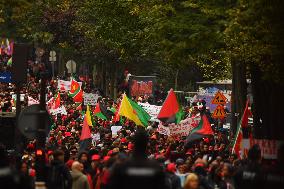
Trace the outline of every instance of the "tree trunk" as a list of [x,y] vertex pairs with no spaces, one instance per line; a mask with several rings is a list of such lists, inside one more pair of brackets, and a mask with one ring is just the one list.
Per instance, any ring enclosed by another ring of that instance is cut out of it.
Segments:
[[232,81],[232,95],[231,99],[232,113],[232,130],[234,134],[236,131],[237,125],[240,120],[243,113],[245,107],[247,91],[246,72],[246,65],[233,58],[231,63],[232,67],[233,78]]
[[282,100],[284,95],[283,84],[279,83],[275,83],[272,81],[264,81],[262,77],[263,74],[257,65],[252,65],[251,68],[252,81],[253,105],[254,130],[255,139],[256,138],[279,139],[283,140],[284,136],[284,129],[282,121],[283,113],[284,101]]
[[175,77],[175,88],[174,86],[175,90],[177,90],[178,85],[178,81],[179,69],[177,69]]

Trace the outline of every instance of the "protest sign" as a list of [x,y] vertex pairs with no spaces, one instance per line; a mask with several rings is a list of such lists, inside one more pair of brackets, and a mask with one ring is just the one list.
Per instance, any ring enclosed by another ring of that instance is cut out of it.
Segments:
[[100,134],[99,133],[96,133],[91,135],[92,137],[92,139],[93,143],[94,143],[100,140]]
[[163,106],[150,105],[152,104],[146,103],[139,103],[139,104],[151,117],[150,121],[160,122],[157,118],[158,115],[162,107]]
[[56,109],[50,109],[49,111],[52,115],[56,115],[59,114],[59,113],[63,115],[67,115],[67,112],[64,106],[62,106]]
[[35,104],[39,104],[39,101],[32,98],[33,97],[28,96],[28,106]]
[[[71,81],[59,80],[58,81],[58,89],[61,91],[69,91],[71,87]],[[77,82],[81,85],[79,86],[82,86],[82,82]]]
[[162,124],[161,122],[158,126],[158,129],[157,130],[160,134],[170,136],[170,131],[169,127],[166,127],[162,125]]
[[261,152],[262,158],[267,159],[277,159],[277,150],[279,149],[280,145],[284,143],[283,141],[276,140],[258,139],[244,139],[242,140],[241,151],[241,155],[243,158],[248,156],[247,155],[249,150],[253,145],[258,144],[261,150]]
[[84,105],[96,105],[97,103],[97,99],[98,101],[99,96],[98,94],[88,93],[84,93],[83,97],[84,99]]
[[185,119],[183,120],[178,124],[169,124],[168,127],[163,126],[161,122],[158,127],[158,132],[161,134],[170,136],[175,137],[179,137],[188,136],[188,135],[192,129],[194,129],[199,123],[201,119],[199,115],[198,117],[194,117]]
[[183,120],[178,124],[170,124],[169,127],[171,136],[176,137],[188,136],[188,135],[192,129],[196,127],[199,123],[201,119],[200,117],[197,117],[193,118],[188,118],[184,120]]
[[116,137],[117,136],[117,132],[121,130],[122,128],[122,126],[112,126],[111,129],[112,133],[112,137]]

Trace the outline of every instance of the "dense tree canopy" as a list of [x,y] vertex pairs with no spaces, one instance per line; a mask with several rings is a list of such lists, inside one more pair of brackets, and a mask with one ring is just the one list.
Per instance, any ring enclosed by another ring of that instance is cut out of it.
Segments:
[[[231,78],[231,62],[234,57],[247,66],[256,64],[265,72],[264,77],[279,81],[282,79],[280,65],[282,58],[279,46],[283,45],[280,25],[281,11],[277,2],[268,4],[265,0],[252,1],[248,0],[177,0],[115,0],[86,0],[82,1],[70,0],[59,1],[55,0],[5,0],[0,2],[0,24],[2,36],[6,36],[21,40],[35,42],[59,48],[64,52],[74,53],[86,59],[91,64],[102,61],[111,64],[120,62],[122,68],[132,68],[134,64],[139,68],[149,67],[151,74],[155,73],[163,78],[167,78],[169,83],[174,83],[175,77],[184,77],[183,70],[195,70],[196,75],[188,78],[193,81],[205,79],[222,79]],[[134,69],[135,74],[145,74],[142,69]],[[180,80],[179,84],[182,89],[188,84]]]

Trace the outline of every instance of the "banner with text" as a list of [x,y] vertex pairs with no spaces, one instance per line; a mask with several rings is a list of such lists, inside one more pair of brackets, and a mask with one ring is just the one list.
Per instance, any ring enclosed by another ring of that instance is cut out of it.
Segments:
[[97,103],[97,99],[98,101],[99,96],[98,94],[88,93],[84,93],[83,97],[84,99],[84,105],[96,105]]
[[260,146],[262,157],[265,159],[277,159],[277,152],[280,146],[280,145],[284,143],[284,141],[275,140],[259,139],[244,139],[242,140],[241,151],[241,155],[243,158],[248,156],[247,155],[249,150],[253,145],[257,144]]
[[49,112],[53,115],[62,114],[63,115],[67,115],[67,112],[65,107],[63,106],[60,107],[56,109],[50,109]]
[[158,128],[158,132],[161,134],[170,136],[175,137],[179,137],[188,136],[188,135],[191,131],[193,129],[197,126],[198,126],[199,122],[200,122],[201,118],[199,115],[198,117],[188,118],[183,120],[178,124],[169,124],[168,127],[162,125],[162,123],[159,124]]
[[[58,81],[58,89],[61,91],[69,91],[71,87],[71,81],[59,80]],[[82,82],[77,82],[81,85],[79,86],[82,86]]]

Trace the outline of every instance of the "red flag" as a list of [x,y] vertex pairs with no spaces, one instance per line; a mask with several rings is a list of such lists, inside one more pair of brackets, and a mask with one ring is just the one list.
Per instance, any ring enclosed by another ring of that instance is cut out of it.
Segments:
[[232,153],[235,153],[240,159],[240,155],[241,145],[243,137],[242,128],[244,128],[248,126],[248,118],[250,114],[250,112],[248,108],[249,100],[248,102],[247,100],[246,105],[243,115],[237,128],[236,134],[235,137],[235,141],[234,139],[233,144]]
[[60,93],[58,92],[55,98],[54,105],[54,109],[56,109],[60,107],[61,100],[60,95]]
[[169,92],[169,93],[157,117],[160,120],[165,123],[179,123],[181,120],[182,115],[182,111],[180,108],[179,104],[177,100],[177,98],[172,88]]
[[82,131],[81,135],[80,140],[81,141],[91,138],[91,134],[89,126],[87,122],[86,115],[84,118]]
[[120,117],[119,113],[120,103],[117,107],[117,109],[113,118],[113,121],[114,123],[120,121]]

